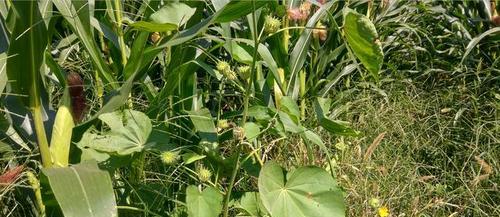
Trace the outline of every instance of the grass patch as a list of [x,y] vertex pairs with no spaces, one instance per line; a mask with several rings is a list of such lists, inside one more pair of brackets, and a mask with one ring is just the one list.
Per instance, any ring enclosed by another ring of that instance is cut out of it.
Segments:
[[[427,88],[423,85],[405,81],[395,81],[385,85],[381,88],[387,95],[383,96],[376,90],[355,88],[349,93],[345,90],[339,104],[349,104],[349,110],[341,118],[345,120],[352,120],[354,127],[364,133],[361,138],[345,138],[344,142],[349,146],[337,155],[339,183],[345,188],[347,195],[348,212],[350,216],[373,216],[377,211],[368,205],[371,198],[378,198],[397,216],[405,215],[442,216],[456,215],[461,216],[483,216],[500,214],[499,195],[498,185],[499,181],[498,169],[500,156],[500,139],[498,132],[499,121],[498,116],[498,102],[489,91],[485,93],[475,90],[459,90],[460,86],[448,86],[448,88]],[[383,133],[385,134],[368,161],[364,156],[376,137]]]

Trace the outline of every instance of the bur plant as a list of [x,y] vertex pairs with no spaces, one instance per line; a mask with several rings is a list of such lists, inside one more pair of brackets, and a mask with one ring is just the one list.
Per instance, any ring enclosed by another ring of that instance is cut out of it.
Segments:
[[[4,138],[9,147],[39,154],[32,157],[13,158],[10,164],[24,164],[37,174],[31,201],[37,201],[36,214],[50,216],[208,216],[345,216],[342,190],[337,186],[331,164],[332,150],[320,137],[319,130],[339,136],[356,136],[360,134],[345,122],[333,119],[331,113],[333,102],[326,97],[337,81],[355,68],[362,74],[369,73],[368,79],[378,80],[384,54],[375,27],[368,16],[361,14],[365,7],[343,1],[240,1],[236,0],[186,1],[125,1],[115,0],[97,1],[42,0],[38,1],[5,1],[0,3],[2,39],[2,105],[6,123],[13,131]],[[293,162],[284,169],[271,157],[276,142],[286,149],[305,149],[307,167]],[[288,144],[289,138],[299,138],[300,144]]]

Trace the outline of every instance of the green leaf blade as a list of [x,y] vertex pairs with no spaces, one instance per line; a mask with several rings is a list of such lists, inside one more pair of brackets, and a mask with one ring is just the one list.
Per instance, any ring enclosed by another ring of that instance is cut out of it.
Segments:
[[95,162],[89,162],[83,164],[75,165],[71,167],[43,169],[42,183],[48,184],[60,208],[65,216],[78,217],[112,217],[117,216],[117,210],[111,180],[108,172],[100,170]]
[[344,11],[344,22],[343,26],[346,39],[355,56],[358,57],[361,62],[370,73],[376,78],[378,78],[378,73],[382,67],[384,55],[382,50],[382,46],[378,40],[378,34],[374,25],[370,20],[370,19],[363,15],[351,9],[347,8]]
[[30,105],[31,98],[39,96],[39,88],[41,85],[41,76],[39,70],[43,60],[43,54],[47,44],[47,31],[44,22],[39,22],[42,18],[38,8],[38,3],[35,1],[15,1],[13,5],[16,14],[15,25],[10,39],[10,43],[8,51],[8,57],[6,64],[7,75],[15,92],[21,96],[25,105]]

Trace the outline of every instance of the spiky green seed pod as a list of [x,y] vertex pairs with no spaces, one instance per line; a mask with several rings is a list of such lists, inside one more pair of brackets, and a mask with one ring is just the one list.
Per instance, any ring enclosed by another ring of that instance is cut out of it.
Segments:
[[225,61],[219,61],[216,66],[217,70],[224,74],[226,72],[231,70],[230,64]]
[[176,163],[179,157],[178,153],[176,152],[168,151],[161,153],[161,159],[164,163],[168,165],[172,165]]
[[212,175],[212,172],[208,169],[203,166],[200,166],[198,170],[198,178],[199,178],[201,182],[205,182],[209,181]]
[[236,74],[231,68],[231,66],[225,61],[219,61],[216,66],[217,70],[228,79],[231,80],[235,80],[237,79]]
[[239,66],[238,68],[238,72],[241,78],[245,80],[248,80],[246,79],[250,78],[251,71],[250,66],[246,65],[242,66]]
[[277,32],[280,28],[281,26],[281,22],[279,19],[269,15],[265,17],[264,27],[264,31],[267,33],[273,33]]
[[236,73],[232,70],[230,70],[225,73],[222,74],[229,80],[236,80],[237,78]]

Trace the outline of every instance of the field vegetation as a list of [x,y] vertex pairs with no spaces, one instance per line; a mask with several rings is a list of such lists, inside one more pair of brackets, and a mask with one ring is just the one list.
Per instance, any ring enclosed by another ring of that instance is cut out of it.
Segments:
[[441,1],[415,0],[162,0],[77,0],[5,0],[0,2],[0,216],[13,217],[36,216],[170,216],[211,217],[246,216],[250,217],[433,216],[500,216],[500,0]]

